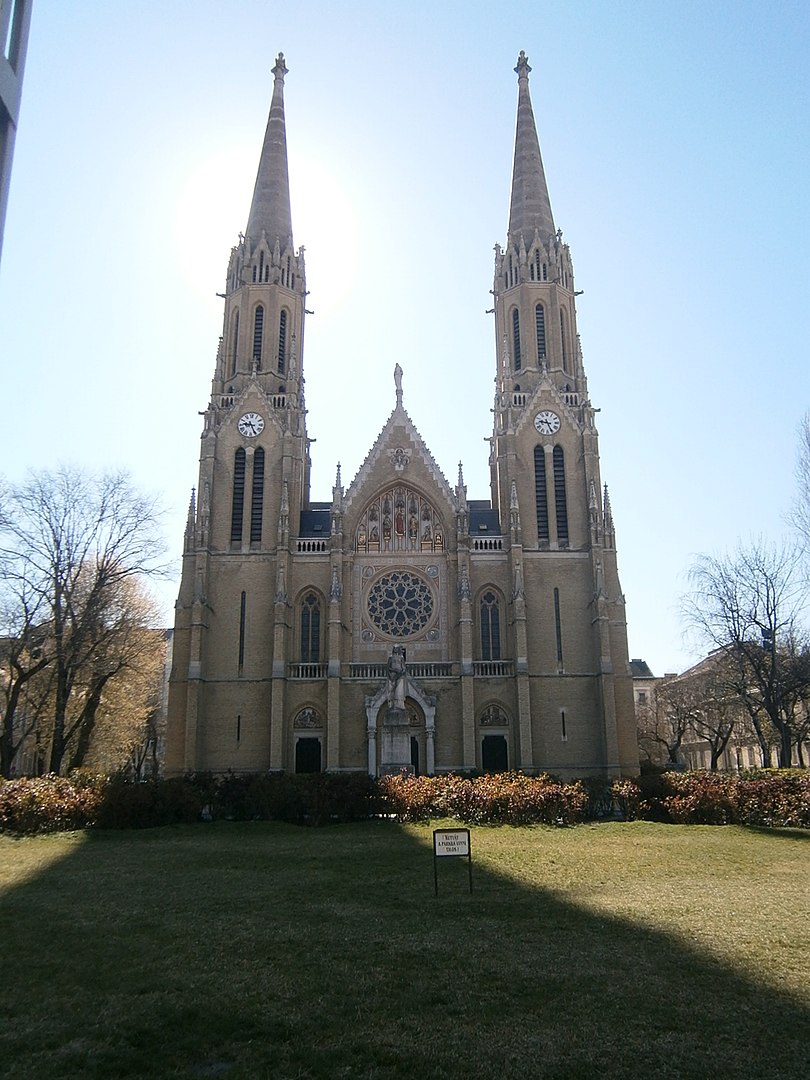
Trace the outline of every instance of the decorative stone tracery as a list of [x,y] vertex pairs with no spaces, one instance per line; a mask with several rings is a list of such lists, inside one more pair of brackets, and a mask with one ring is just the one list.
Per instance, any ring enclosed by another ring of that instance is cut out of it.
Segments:
[[300,710],[296,715],[293,721],[293,727],[296,729],[322,729],[323,723],[314,708],[307,706]]
[[367,616],[377,631],[389,637],[401,639],[415,636],[424,631],[432,621],[436,607],[435,597],[428,581],[420,575],[404,569],[387,572],[376,579],[369,590],[367,598]]
[[504,710],[496,704],[489,704],[483,711],[480,717],[480,725],[483,727],[507,727],[509,723],[508,717]]

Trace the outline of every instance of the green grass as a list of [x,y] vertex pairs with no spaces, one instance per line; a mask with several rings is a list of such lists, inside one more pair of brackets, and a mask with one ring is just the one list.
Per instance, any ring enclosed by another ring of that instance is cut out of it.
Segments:
[[314,829],[255,823],[0,840],[0,925],[4,977],[0,994],[0,1076],[33,1080],[69,1077],[312,1078],[496,1077],[795,1078],[807,1076],[810,1033],[810,834],[639,823],[556,829],[481,828],[472,830],[474,893],[469,896],[463,860],[440,863],[440,896],[434,899],[430,827],[381,823]]

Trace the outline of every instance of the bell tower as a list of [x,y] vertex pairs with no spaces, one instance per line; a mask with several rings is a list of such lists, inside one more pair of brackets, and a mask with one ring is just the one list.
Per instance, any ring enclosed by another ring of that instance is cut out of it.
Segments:
[[209,403],[204,413],[198,486],[192,493],[185,535],[182,578],[176,609],[173,673],[170,685],[167,770],[197,769],[220,756],[218,744],[227,745],[230,759],[269,760],[266,690],[271,664],[283,670],[286,639],[286,589],[290,574],[290,534],[309,507],[310,464],[302,363],[306,291],[304,248],[294,249],[292,231],[284,104],[284,79],[288,72],[281,52],[273,67],[274,88],[246,230],[232,250],[226,275],[223,321]]
[[[624,599],[618,577],[613,524],[608,496],[600,477],[596,414],[589,397],[577,328],[575,279],[570,251],[554,223],[529,90],[530,64],[522,51],[515,68],[518,79],[518,104],[508,233],[505,246],[496,245],[493,290],[497,357],[490,461],[492,502],[503,523],[509,522],[511,577],[522,576],[523,606],[515,600],[516,657],[527,656],[528,693],[520,699],[525,723],[544,715],[542,742],[553,741],[555,753],[540,749],[540,760],[564,762],[573,717],[592,710],[600,719],[603,758],[609,774],[617,775],[637,759],[628,664]],[[594,688],[597,692],[590,706],[586,701]]]

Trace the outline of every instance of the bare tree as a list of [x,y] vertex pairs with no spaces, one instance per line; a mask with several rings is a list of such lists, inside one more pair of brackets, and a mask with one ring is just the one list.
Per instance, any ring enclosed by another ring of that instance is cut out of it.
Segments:
[[699,705],[690,685],[680,683],[674,678],[665,678],[656,685],[647,703],[636,707],[640,747],[651,762],[660,761],[663,751],[667,765],[682,764],[681,747],[690,730],[694,714]]
[[799,534],[800,539],[806,550],[810,547],[810,412],[806,412],[800,423],[798,434],[798,448],[796,470],[797,491],[791,518],[791,522]]
[[[111,679],[128,666],[139,647],[137,631],[144,629],[143,604],[139,610],[137,582],[162,570],[163,543],[155,501],[135,491],[125,473],[94,477],[67,467],[54,472],[31,473],[24,483],[5,487],[0,504],[0,565],[5,611],[10,612],[34,612],[27,622],[43,631],[43,651],[38,661],[49,671],[51,701],[49,771],[60,772],[67,760],[74,767],[84,760],[105,688]],[[13,619],[5,627],[6,638],[16,641]],[[4,719],[4,732],[14,726],[14,711]]]
[[736,694],[730,694],[728,688],[727,661],[725,655],[714,658],[715,663],[697,677],[695,689],[698,705],[691,719],[691,727],[694,735],[708,744],[710,752],[710,771],[716,771],[723,754],[738,725],[741,709],[741,704]]
[[684,602],[687,621],[706,643],[725,651],[725,688],[739,698],[748,713],[760,744],[764,764],[770,764],[770,725],[778,736],[779,765],[789,767],[796,735],[797,705],[804,690],[804,666],[799,660],[806,652],[801,635],[801,617],[806,602],[807,589],[798,548],[755,541],[724,557],[698,556],[689,575],[694,589]]

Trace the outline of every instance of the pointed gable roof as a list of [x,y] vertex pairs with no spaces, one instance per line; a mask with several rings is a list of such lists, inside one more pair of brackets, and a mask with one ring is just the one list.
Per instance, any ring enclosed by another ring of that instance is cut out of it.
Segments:
[[[393,434],[396,427],[405,428],[405,433],[414,451],[421,459],[434,481],[437,495],[444,499],[449,507],[455,512],[458,508],[457,498],[448,482],[402,404],[401,370],[397,364],[397,403],[368,454],[346,492],[344,503],[344,512],[348,512],[350,508],[363,494],[375,466],[380,460],[387,449],[393,450],[402,443],[401,436]],[[373,492],[369,491],[365,493],[369,498]]]
[[254,243],[258,241],[264,231],[271,250],[278,240],[281,251],[292,244],[292,229],[283,91],[284,77],[288,72],[284,60],[283,53],[279,53],[273,71],[275,81],[271,104],[248,221],[246,233]]
[[536,230],[544,244],[555,232],[554,223],[529,90],[529,74],[531,70],[525,53],[521,50],[515,70],[518,76],[518,103],[508,236],[509,242],[519,246],[522,237],[526,250],[530,249]]

